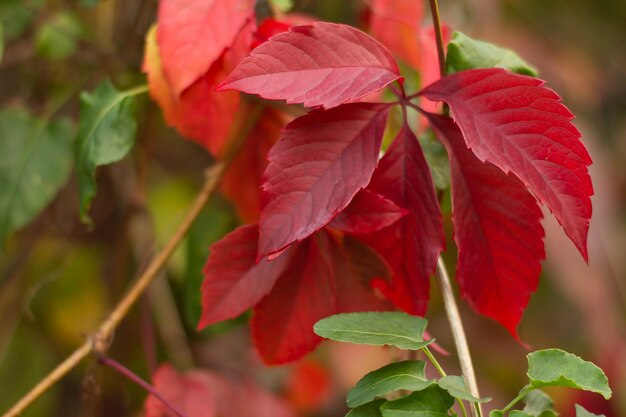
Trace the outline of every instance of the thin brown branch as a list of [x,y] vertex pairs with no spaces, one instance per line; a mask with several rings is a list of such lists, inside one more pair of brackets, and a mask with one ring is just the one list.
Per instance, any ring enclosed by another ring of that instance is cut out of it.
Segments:
[[438,58],[439,62],[440,76],[443,78],[446,74],[445,55],[443,39],[438,2],[437,0],[430,0],[430,6],[434,28],[435,29],[437,50]]
[[[468,384],[471,394],[479,399],[479,392],[468,344],[464,329],[457,305],[455,300],[448,273],[443,259],[440,257],[437,264],[437,275],[442,295],[447,316],[452,332],[457,351],[457,355],[461,365],[462,372]],[[482,416],[482,409],[480,403],[477,402],[475,408],[471,410],[473,415],[478,417]]]

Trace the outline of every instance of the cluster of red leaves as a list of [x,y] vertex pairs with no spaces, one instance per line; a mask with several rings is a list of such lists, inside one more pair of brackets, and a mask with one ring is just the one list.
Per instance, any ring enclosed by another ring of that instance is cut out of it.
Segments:
[[[371,30],[386,46],[351,26],[318,22],[294,26],[288,21],[266,20],[255,33],[250,4],[244,1],[166,0],[161,5],[155,46],[148,45],[147,58],[151,92],[162,105],[167,120],[184,135],[201,142],[218,156],[228,135],[218,126],[233,113],[213,112],[227,96],[239,103],[238,91],[314,108],[279,130],[285,119],[274,110],[266,109],[224,182],[224,192],[234,199],[243,218],[256,224],[240,227],[211,248],[202,289],[203,312],[199,328],[238,315],[250,308],[255,309],[251,324],[255,345],[266,363],[277,364],[291,361],[314,349],[321,339],[312,332],[313,323],[333,313],[398,308],[414,314],[425,314],[429,297],[429,278],[445,245],[442,216],[428,165],[417,140],[406,122],[381,159],[381,144],[389,110],[394,105],[408,105],[403,95],[397,103],[366,103],[361,100],[395,81],[403,91],[402,78],[392,53],[419,71],[429,85],[418,94],[432,104],[422,103],[420,110],[448,152],[451,169],[454,235],[459,251],[457,274],[463,297],[478,311],[500,322],[514,335],[531,293],[535,290],[544,253],[539,201],[550,209],[586,260],[586,239],[590,215],[592,189],[587,167],[591,162],[568,111],[541,80],[494,69],[464,71],[438,80],[432,29],[420,27],[422,4],[413,0],[372,0]],[[453,119],[431,113],[434,101],[447,102]],[[223,19],[230,19],[228,31],[207,29],[211,24],[223,25]],[[170,9],[164,5],[183,2],[195,7]],[[201,119],[203,124],[191,134],[187,129]],[[204,94],[191,94],[199,84]],[[163,66],[150,60],[155,53]],[[248,57],[240,56],[255,45]]]

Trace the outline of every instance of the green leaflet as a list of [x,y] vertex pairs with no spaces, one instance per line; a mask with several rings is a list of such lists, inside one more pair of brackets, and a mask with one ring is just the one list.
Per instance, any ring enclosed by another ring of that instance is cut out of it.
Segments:
[[73,53],[76,48],[80,34],[82,33],[82,28],[81,23],[75,15],[70,13],[60,13],[55,15],[40,27],[37,33],[36,40],[36,48],[38,53],[43,56],[52,60],[59,60],[67,57]]
[[383,417],[448,417],[448,411],[454,403],[454,399],[444,390],[436,385],[433,385],[421,391],[415,392],[400,399],[384,403],[380,408]]
[[108,80],[100,83],[93,93],[82,92],[81,97],[81,103],[79,129],[75,147],[75,158],[80,200],[80,214],[83,221],[90,222],[87,212],[91,202],[96,193],[95,171],[98,166],[112,163],[121,160],[129,151],[134,143],[137,127],[134,117],[135,105],[134,96],[147,91],[146,85],[123,92],[118,92]]
[[603,371],[593,363],[583,360],[577,356],[558,349],[547,349],[530,353],[527,357],[528,361],[528,375],[530,382],[530,387],[535,388],[547,386],[560,386],[574,388],[598,393],[609,399],[612,394],[607,378]]
[[508,49],[498,47],[489,43],[472,39],[460,32],[454,32],[452,39],[448,45],[446,59],[447,74],[450,74],[465,70],[473,69],[498,67],[506,69],[519,74],[532,76],[536,77],[538,74],[535,68],[529,65],[514,52]]
[[553,408],[554,404],[552,399],[545,393],[538,388],[527,393],[523,400],[525,404],[523,411],[533,417],[556,417],[557,415]]
[[350,410],[345,417],[382,417],[380,410],[380,406],[387,401],[383,399],[379,399],[360,406]]
[[605,415],[599,415],[592,413],[588,411],[578,404],[575,405],[576,413],[576,417],[605,417]]
[[427,379],[424,374],[425,362],[423,361],[408,360],[390,364],[371,372],[367,374],[348,392],[347,401],[347,405],[352,408],[360,406],[388,393],[399,390],[419,391],[425,389],[436,381]]
[[528,414],[525,412],[517,410],[514,410],[509,413],[509,417],[533,417],[529,414]]
[[402,349],[419,350],[435,340],[423,341],[423,334],[428,321],[423,318],[399,312],[364,312],[333,315],[317,322],[314,327],[314,332],[324,338],[350,343],[374,345],[392,345]]
[[45,120],[36,118],[23,109],[12,109],[0,111],[0,171],[0,242],[4,241],[9,233],[27,224],[50,203],[58,191],[67,181],[71,167],[72,151],[73,125],[67,120],[53,121],[49,123]]
[[466,385],[464,378],[461,376],[448,375],[448,376],[441,377],[437,383],[440,387],[447,391],[450,395],[456,398],[463,400],[475,402],[487,402],[492,399],[488,397],[482,398],[477,398],[471,395]]

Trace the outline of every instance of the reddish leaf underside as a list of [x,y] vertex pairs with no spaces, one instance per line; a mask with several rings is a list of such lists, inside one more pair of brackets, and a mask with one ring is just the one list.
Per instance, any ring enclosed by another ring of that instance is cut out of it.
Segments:
[[205,278],[202,285],[202,313],[198,328],[200,329],[220,321],[236,317],[252,307],[269,293],[278,278],[286,269],[291,257],[290,250],[270,262],[266,258],[257,263],[256,259],[258,236],[258,228],[256,224],[241,227],[232,232],[211,247],[211,252],[204,270]]
[[329,225],[346,233],[356,234],[371,233],[382,229],[391,225],[403,217],[408,211],[400,207],[390,200],[377,193],[365,189],[356,194],[356,195],[350,203]]
[[238,214],[244,222],[251,223],[258,221],[260,210],[260,196],[263,174],[267,166],[267,155],[280,136],[282,130],[287,118],[274,109],[266,108],[257,124],[247,139],[245,144],[231,163],[221,182],[221,191],[234,203]]
[[382,292],[397,305],[408,312],[421,315],[425,313],[429,296],[429,278],[435,268],[438,257],[445,245],[441,214],[429,168],[416,138],[407,126],[404,126],[381,160],[368,189],[384,196],[398,205],[407,209],[408,213],[396,223],[378,232],[363,236],[363,240],[369,243],[382,255],[392,268],[394,274],[392,287],[379,280],[378,285]]
[[356,242],[335,237],[325,231],[320,231],[303,242],[296,245],[288,267],[278,280],[271,292],[255,307],[251,325],[255,345],[263,360],[269,364],[280,364],[298,359],[315,348],[322,340],[312,330],[314,324],[322,318],[341,312],[366,311],[378,311],[388,308],[384,302],[376,298],[370,284],[371,279],[378,277],[387,278],[388,272],[385,265],[373,251]]
[[327,110],[316,110],[291,122],[285,127],[283,135],[270,152],[268,166],[264,176],[265,182],[263,186],[258,259],[277,252],[294,242],[304,239],[327,224],[348,205],[357,192],[368,184],[377,162],[389,106],[384,104],[354,103]]
[[428,99],[448,102],[453,117],[459,126],[467,145],[481,161],[488,161],[507,173],[512,172],[550,209],[583,256],[587,260],[587,234],[592,210],[590,197],[593,190],[587,167],[592,162],[580,138],[580,134],[571,122],[573,116],[555,92],[543,86],[544,82],[535,78],[514,74],[502,69],[480,69],[461,72],[448,76],[423,90],[422,95]]
[[331,108],[347,102],[354,102],[400,78],[397,65],[387,50],[377,41],[360,31],[346,25],[318,22],[309,25],[295,26],[287,32],[277,34],[251,52],[223,82],[220,86],[220,90],[237,90],[253,94],[269,99],[283,99],[290,103],[302,103],[308,107],[318,107]]
[[466,146],[460,130],[450,118],[433,114],[428,116],[431,125],[447,149],[450,160],[454,235],[459,251],[456,276],[463,295],[477,311],[500,322],[517,338],[517,326],[528,303],[530,294],[536,290],[541,269],[540,261],[545,257],[543,240],[544,232],[540,222],[542,214],[536,200],[527,190],[523,183],[512,174],[505,174],[493,164],[481,162]]
[[246,22],[253,19],[254,13],[254,0],[161,0],[159,4],[157,37],[162,59],[164,72],[175,96],[179,96],[209,70],[222,54],[225,49],[231,47],[237,35]]

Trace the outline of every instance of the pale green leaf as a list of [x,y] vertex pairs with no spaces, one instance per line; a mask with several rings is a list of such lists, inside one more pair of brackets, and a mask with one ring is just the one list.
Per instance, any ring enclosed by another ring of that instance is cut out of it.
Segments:
[[36,118],[23,109],[12,109],[0,111],[0,180],[0,243],[4,240],[9,233],[25,225],[41,212],[52,200],[58,191],[67,181],[71,167],[73,130],[71,123],[67,120],[46,122],[46,120]]
[[576,413],[576,417],[605,417],[605,415],[599,415],[592,413],[588,411],[578,404],[575,405]]
[[95,173],[98,166],[112,163],[121,160],[131,149],[135,140],[137,125],[134,118],[135,104],[135,95],[145,91],[145,86],[123,92],[117,91],[109,81],[102,81],[93,93],[82,92],[81,99],[80,121],[77,140],[75,146],[76,167],[79,191],[81,220],[89,222],[87,213],[90,204],[96,193]]
[[352,409],[347,413],[345,417],[382,417],[380,409],[381,405],[387,401],[383,399],[379,399],[360,406]]
[[271,4],[281,12],[285,13],[286,12],[293,8],[293,0],[269,0]]
[[433,385],[421,391],[415,392],[397,400],[392,401],[388,401],[379,408],[384,417],[448,417],[448,411],[454,403],[453,397],[448,394],[449,393],[436,385]]
[[358,313],[338,314],[318,321],[314,327],[315,333],[322,337],[343,342],[381,346],[382,345],[392,345],[402,349],[419,350],[435,340],[424,341],[423,336],[427,323],[427,319],[398,312],[364,312]]
[[509,417],[533,417],[532,415],[525,413],[527,412],[516,410],[514,410],[509,413]]
[[558,349],[547,349],[530,353],[527,357],[528,359],[528,375],[531,387],[535,388],[547,386],[560,386],[574,388],[598,393],[609,399],[612,394],[607,378],[603,371],[593,363],[583,360],[577,356]]
[[477,402],[487,402],[492,399],[488,397],[482,398],[477,398],[472,395],[467,387],[464,379],[462,376],[448,375],[440,378],[437,384],[451,395],[456,398],[463,400]]
[[508,49],[498,47],[489,43],[473,39],[460,32],[454,32],[452,39],[449,43],[447,49],[446,62],[447,72],[450,74],[465,70],[484,68],[503,68],[519,74],[534,76],[538,75],[536,69],[529,65],[514,52]]
[[425,389],[436,381],[427,379],[424,374],[425,362],[410,360],[390,364],[367,374],[348,392],[347,401],[348,406],[352,408],[365,404],[377,398],[394,391],[400,390],[419,391]]
[[489,413],[489,417],[503,417],[504,415],[504,413],[500,410],[491,410]]
[[529,415],[535,417],[556,417],[558,414],[553,410],[554,404],[550,396],[538,389],[535,389],[526,394],[523,400],[525,404],[523,411]]
[[54,15],[38,29],[35,45],[38,53],[43,56],[53,60],[58,60],[66,58],[73,53],[76,48],[78,42],[78,38],[82,32],[82,27],[80,22],[74,14],[65,12]]

